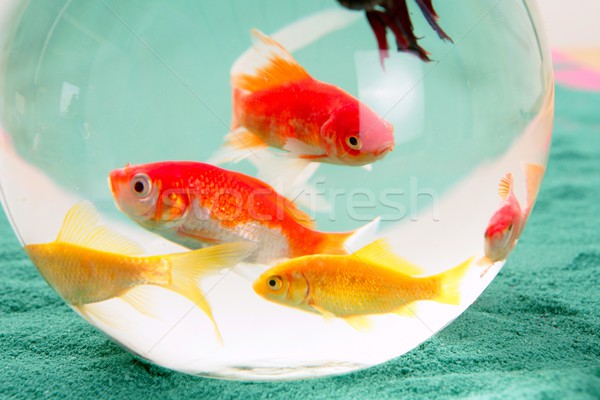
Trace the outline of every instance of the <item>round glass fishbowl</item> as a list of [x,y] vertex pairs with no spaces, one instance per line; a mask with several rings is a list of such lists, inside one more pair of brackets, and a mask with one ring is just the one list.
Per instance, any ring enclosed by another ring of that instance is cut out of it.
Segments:
[[84,0],[30,1],[4,0],[0,6],[0,185],[2,204],[15,232],[43,279],[83,318],[136,355],[161,366],[197,375],[234,379],[289,379],[336,374],[368,367],[402,355],[441,330],[470,306],[498,273],[516,243],[531,212],[545,170],[551,138],[554,94],[551,59],[533,0],[467,0],[459,2],[295,0],[150,1]]

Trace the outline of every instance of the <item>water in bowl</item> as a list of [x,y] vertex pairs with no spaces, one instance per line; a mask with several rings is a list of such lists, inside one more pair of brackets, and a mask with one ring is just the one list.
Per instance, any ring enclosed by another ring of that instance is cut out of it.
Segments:
[[[507,173],[514,179],[512,189],[526,220],[538,189],[549,150],[553,105],[553,83],[549,54],[533,1],[465,1],[459,6],[436,2],[440,25],[454,42],[440,40],[413,2],[407,1],[420,45],[428,51],[433,62],[426,63],[413,54],[391,50],[382,63],[374,35],[363,13],[345,9],[333,0],[173,2],[64,0],[56,2],[6,2],[0,9],[0,77],[0,187],[3,206],[22,245],[54,242],[69,210],[84,199],[98,209],[102,224],[138,243],[148,255],[182,252],[185,248],[135,224],[116,207],[107,180],[110,171],[127,165],[172,160],[208,161],[222,146],[232,120],[231,66],[252,47],[250,30],[257,29],[279,42],[313,78],[349,92],[394,126],[395,149],[369,168],[322,163],[293,196],[299,207],[309,214],[320,231],[347,231],[377,225],[348,246],[351,253],[376,240],[385,240],[395,254],[421,267],[425,275],[434,275],[473,259],[459,283],[460,305],[428,301],[415,302],[414,313],[371,314],[368,326],[357,326],[317,308],[311,311],[267,301],[252,289],[258,276],[276,263],[243,263],[209,274],[197,282],[211,309],[221,335],[220,341],[206,312],[178,293],[153,284],[135,287],[152,312],[143,313],[119,297],[91,304],[86,319],[135,354],[165,367],[198,375],[244,379],[287,379],[342,373],[378,364],[407,352],[451,322],[473,302],[500,270],[507,253],[495,260],[486,259],[485,232],[504,201],[497,190]],[[245,160],[220,167],[257,177],[255,163]],[[270,178],[278,176],[277,167],[272,167]]]

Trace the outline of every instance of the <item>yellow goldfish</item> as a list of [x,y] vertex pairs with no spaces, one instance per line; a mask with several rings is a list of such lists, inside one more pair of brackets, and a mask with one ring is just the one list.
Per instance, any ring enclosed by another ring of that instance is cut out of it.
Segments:
[[460,301],[459,285],[462,278],[470,266],[472,258],[450,270],[433,276],[418,276],[423,274],[422,269],[394,254],[384,240],[378,240],[350,255],[310,255],[288,260],[266,271],[254,282],[253,287],[256,293],[269,301],[329,317],[341,318],[357,329],[364,329],[370,325],[367,315],[393,313],[404,315],[413,315],[412,304],[417,301],[428,300],[446,304],[458,305]]
[[248,243],[233,243],[182,253],[152,256],[140,256],[143,251],[139,246],[128,239],[98,224],[98,216],[93,206],[87,202],[81,202],[72,207],[67,214],[55,241],[50,243],[26,245],[24,248],[42,276],[67,302],[86,316],[93,314],[90,310],[86,310],[86,305],[119,297],[143,313],[150,314],[144,298],[127,293],[138,285],[156,285],[185,296],[203,310],[212,321],[219,340],[220,335],[210,307],[198,285],[199,278],[227,267],[232,267],[243,260],[255,245]]

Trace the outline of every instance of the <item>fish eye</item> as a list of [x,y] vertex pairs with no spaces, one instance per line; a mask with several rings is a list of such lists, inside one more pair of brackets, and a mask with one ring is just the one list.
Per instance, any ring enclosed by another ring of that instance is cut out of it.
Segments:
[[150,178],[145,174],[140,173],[140,174],[135,175],[131,181],[131,189],[135,196],[142,198],[148,196],[151,190],[151,186],[152,186]]
[[356,150],[360,150],[362,147],[362,142],[358,136],[353,134],[352,135],[348,135],[346,138],[346,144],[352,149]]
[[268,279],[267,284],[269,288],[270,289],[275,290],[279,290],[282,286],[282,280],[280,276],[273,276]]

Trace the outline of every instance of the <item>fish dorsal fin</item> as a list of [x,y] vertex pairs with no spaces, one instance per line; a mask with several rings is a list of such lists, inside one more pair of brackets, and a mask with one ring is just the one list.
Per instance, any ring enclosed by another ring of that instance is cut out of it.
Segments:
[[77,243],[81,237],[89,233],[90,230],[98,224],[99,218],[94,207],[90,202],[82,201],[73,206],[66,214],[61,228],[55,241],[60,242]]
[[254,46],[251,52],[243,59],[237,61],[232,68],[231,74],[232,84],[234,88],[252,92],[269,89],[280,86],[284,84],[303,80],[311,76],[305,71],[285,48],[273,39],[266,35],[256,29],[251,30]]
[[498,192],[499,196],[503,199],[505,199],[509,196],[512,191],[513,185],[513,177],[512,173],[507,173],[500,181],[499,185],[498,186]]
[[284,207],[290,214],[294,220],[303,226],[310,229],[316,229],[316,224],[313,218],[307,213],[299,209],[291,200],[284,198]]
[[127,238],[117,233],[110,230],[104,226],[98,225],[99,217],[97,212],[92,204],[86,201],[82,201],[71,208],[66,215],[56,240],[58,242],[68,243],[92,249],[126,255],[138,255],[144,252],[138,245]]
[[424,273],[423,269],[406,260],[394,253],[389,244],[385,239],[380,239],[373,242],[353,254],[362,261],[379,265],[394,269],[404,274],[411,276],[416,276],[423,275]]

